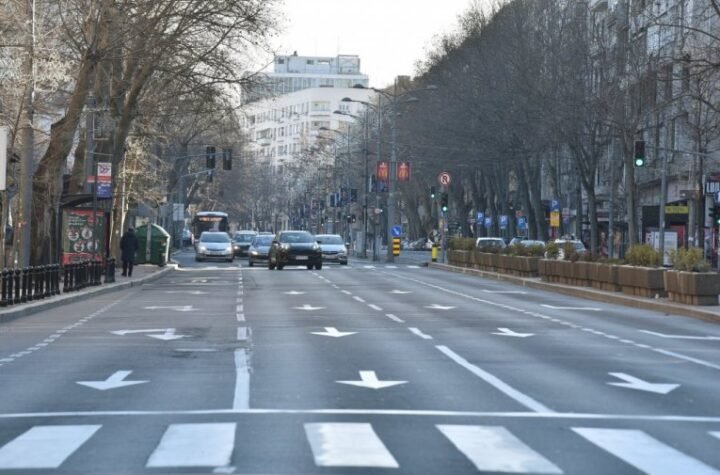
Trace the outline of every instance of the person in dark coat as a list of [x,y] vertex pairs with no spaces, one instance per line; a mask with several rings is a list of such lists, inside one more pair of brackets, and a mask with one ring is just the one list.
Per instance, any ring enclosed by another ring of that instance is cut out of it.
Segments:
[[128,228],[128,229],[121,238],[120,243],[122,266],[123,270],[121,276],[132,276],[132,272],[135,254],[139,247],[138,240],[134,232],[133,228]]

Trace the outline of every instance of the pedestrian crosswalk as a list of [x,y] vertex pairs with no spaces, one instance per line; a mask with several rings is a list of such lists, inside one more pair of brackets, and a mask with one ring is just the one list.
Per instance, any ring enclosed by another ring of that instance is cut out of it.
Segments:
[[[368,422],[309,422],[302,424],[293,424],[282,429],[295,433],[299,453],[307,453],[307,459],[317,467],[381,469],[401,469],[413,454],[438,451],[436,460],[446,460],[456,457],[463,458],[466,468],[484,472],[550,474],[575,473],[577,467],[563,469],[563,451],[567,448],[560,443],[550,451],[544,443],[546,454],[540,454],[537,437],[531,437],[532,430],[519,434],[504,426],[464,424],[426,424],[426,429],[435,435],[422,439],[430,446],[413,448],[410,455],[397,449],[407,445],[407,441],[390,440],[404,435],[409,440],[413,440],[417,427],[391,431],[381,424],[379,428]],[[143,460],[146,469],[169,469],[203,467],[222,471],[223,466],[237,473],[256,470],[264,467],[243,467],[243,451],[249,440],[247,434],[239,435],[248,428],[235,422],[171,423],[158,432],[159,439],[150,440],[143,454],[132,456],[128,460]],[[97,454],[97,447],[85,449],[91,439],[100,437],[113,450],[122,451],[126,446],[111,439],[116,426],[96,424],[64,425],[35,425],[18,434],[1,433],[0,441],[0,473],[12,473],[24,469],[73,469],[65,465],[71,460],[85,467],[102,467],[104,462]],[[587,450],[599,451],[584,458],[596,461],[604,453],[642,473],[653,475],[687,474],[698,475],[719,475],[720,471],[709,463],[675,448],[673,442],[642,430],[625,428],[567,427],[562,429],[566,437],[578,437],[587,443]],[[720,443],[720,431],[699,430],[698,435],[711,444]],[[589,466],[585,473],[607,473]],[[267,447],[268,460],[272,460],[273,447]],[[141,471],[143,467],[126,467],[133,472]],[[456,450],[454,456],[447,450]]]

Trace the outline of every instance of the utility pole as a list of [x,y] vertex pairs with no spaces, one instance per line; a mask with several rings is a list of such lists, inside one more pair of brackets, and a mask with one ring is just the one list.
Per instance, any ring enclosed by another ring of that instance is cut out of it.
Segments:
[[16,225],[19,229],[19,257],[18,266],[27,267],[30,263],[31,242],[32,196],[32,176],[34,161],[34,131],[33,127],[34,107],[34,30],[35,26],[34,19],[34,0],[27,0],[26,6],[27,10],[27,22],[30,27],[26,35],[26,56],[23,67],[23,72],[28,81],[25,90],[24,105],[21,119],[23,150],[21,162],[21,177],[20,181],[21,195],[20,215]]

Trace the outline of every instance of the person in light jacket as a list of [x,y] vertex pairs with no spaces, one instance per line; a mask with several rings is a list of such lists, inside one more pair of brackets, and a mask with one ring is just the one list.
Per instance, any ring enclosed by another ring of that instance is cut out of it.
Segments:
[[120,243],[122,266],[123,270],[121,275],[131,277],[135,255],[139,247],[138,240],[134,232],[133,228],[128,228],[128,229],[121,238]]

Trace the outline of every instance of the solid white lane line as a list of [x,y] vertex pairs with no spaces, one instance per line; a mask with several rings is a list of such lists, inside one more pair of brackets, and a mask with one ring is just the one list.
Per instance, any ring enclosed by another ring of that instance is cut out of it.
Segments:
[[248,328],[246,327],[238,327],[237,332],[237,340],[240,341],[246,341],[248,338]]
[[711,368],[720,370],[720,365],[715,364],[702,360],[684,355],[672,351],[656,348],[650,348],[654,351],[658,353],[692,362],[697,364]]
[[650,475],[673,475],[682,474],[705,475],[718,475],[720,472],[709,466],[657,440],[640,430],[592,428],[573,428],[574,431],[592,443],[612,454],[641,471]]
[[365,467],[400,468],[397,462],[374,431],[371,425],[367,423],[307,423],[304,427],[317,466],[332,467]]
[[472,462],[479,471],[517,473],[563,474],[562,470],[533,450],[503,427],[495,426],[448,425],[437,425],[436,427]]
[[364,303],[365,303],[365,300],[358,296],[353,296],[354,299],[359,302]]
[[386,318],[387,317],[390,319],[399,323],[404,323],[406,322],[393,314],[386,314]]
[[381,311],[384,310],[380,307],[374,304],[369,304],[368,306],[373,309],[377,311]]
[[441,352],[466,369],[514,400],[525,407],[536,412],[551,413],[555,411],[553,411],[537,401],[510,386],[495,376],[489,373],[477,366],[470,363],[447,347],[441,345],[435,347]]
[[410,327],[407,329],[421,338],[424,339],[429,340],[433,339],[433,337],[429,335],[422,333],[418,328],[412,327]]
[[249,408],[250,372],[248,365],[248,359],[246,350],[242,349],[236,349],[235,354],[236,380],[234,393],[233,406],[233,410],[241,410]]
[[347,295],[352,295],[352,293],[350,291],[346,290],[341,290],[341,292]]
[[216,467],[229,465],[235,441],[236,423],[191,423],[189,424],[171,424],[164,434],[159,444],[151,455],[147,463],[147,467]]
[[57,426],[35,426],[4,446],[0,450],[0,469],[52,469],[57,468],[73,453],[81,446],[99,429],[102,425],[59,425]]

